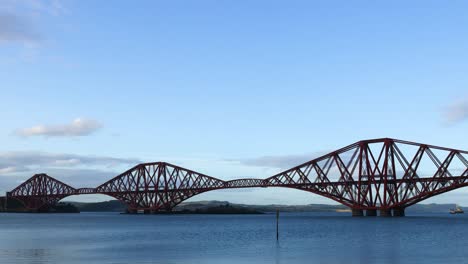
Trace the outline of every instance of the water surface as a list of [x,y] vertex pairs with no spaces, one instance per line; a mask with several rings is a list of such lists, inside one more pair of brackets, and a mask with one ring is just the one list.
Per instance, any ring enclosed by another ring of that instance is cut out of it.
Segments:
[[170,264],[203,263],[223,264],[240,263],[396,263],[468,263],[468,215],[433,214],[398,218],[353,218],[345,213],[282,213],[280,217],[280,241],[276,242],[276,222],[274,214],[254,215],[124,215],[113,213],[82,213],[80,214],[0,214],[0,263],[29,263],[33,264],[52,263],[68,264],[83,263],[166,263]]

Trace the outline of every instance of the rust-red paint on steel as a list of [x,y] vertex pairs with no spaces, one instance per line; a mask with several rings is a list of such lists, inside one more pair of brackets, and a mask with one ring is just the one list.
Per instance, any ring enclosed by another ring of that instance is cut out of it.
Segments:
[[103,194],[111,196],[126,203],[131,210],[169,211],[183,201],[198,194],[213,190],[236,188],[269,187],[284,187],[298,189],[326,197],[354,209],[381,209],[404,208],[433,196],[468,185],[468,152],[460,150],[387,138],[360,141],[284,171],[265,179],[239,179],[226,181],[164,162],[142,163],[130,169],[95,188],[84,188],[76,189],[45,174],[37,174],[8,193],[7,196],[21,200],[27,208],[36,209],[53,204],[70,195],[91,194]]

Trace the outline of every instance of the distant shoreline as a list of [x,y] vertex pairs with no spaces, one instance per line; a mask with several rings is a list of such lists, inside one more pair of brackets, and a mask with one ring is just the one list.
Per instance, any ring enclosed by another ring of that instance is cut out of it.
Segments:
[[[284,212],[323,212],[350,213],[351,211],[348,207],[341,205],[318,204],[298,205],[256,205],[238,204],[222,201],[213,200],[211,201],[205,201],[185,202],[178,205],[172,212],[167,212],[170,214],[259,214],[273,212],[277,210]],[[117,200],[110,200],[110,201],[90,203],[74,202],[62,202],[53,207],[51,211],[45,213],[68,213],[91,212],[125,212],[127,208],[125,204]],[[407,212],[414,213],[448,213],[450,209],[455,207],[455,204],[416,204],[407,208]],[[26,212],[20,203],[16,201],[8,201],[8,211],[0,205],[0,212]],[[158,212],[158,214],[163,214],[166,212]]]

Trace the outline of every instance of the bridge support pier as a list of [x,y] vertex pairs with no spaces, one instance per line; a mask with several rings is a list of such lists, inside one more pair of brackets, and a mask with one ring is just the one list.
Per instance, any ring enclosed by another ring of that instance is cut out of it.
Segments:
[[390,217],[392,216],[392,212],[391,209],[380,209],[380,216],[383,217]]
[[366,216],[377,216],[377,210],[373,209],[367,209],[366,212]]
[[145,214],[149,214],[152,212],[148,209],[147,209],[142,212]]
[[4,199],[4,210],[5,212],[8,211],[8,200],[10,196],[10,193],[8,192],[6,192],[6,195]]
[[127,209],[126,212],[128,214],[136,214],[139,212],[135,209]]
[[354,209],[353,207],[352,212],[352,216],[354,217],[358,217],[363,216],[363,210],[361,209]]
[[399,208],[394,208],[393,211],[393,216],[398,217],[404,217],[405,215],[405,208],[401,207],[397,207]]

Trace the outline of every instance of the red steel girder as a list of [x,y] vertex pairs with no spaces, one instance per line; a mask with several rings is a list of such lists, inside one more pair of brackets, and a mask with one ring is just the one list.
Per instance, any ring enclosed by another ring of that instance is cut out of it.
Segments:
[[160,211],[171,210],[179,203],[193,196],[207,191],[232,188],[271,187],[281,187],[292,188],[317,194],[329,198],[354,209],[380,209],[403,208],[438,194],[468,185],[468,152],[460,150],[387,138],[360,141],[284,171],[265,179],[242,179],[225,181],[165,162],[143,163],[130,169],[95,188],[84,188],[76,189],[45,174],[37,174],[7,194],[24,202],[26,207],[34,209],[55,203],[69,195],[88,194],[105,194],[125,202],[131,210],[141,210]]

